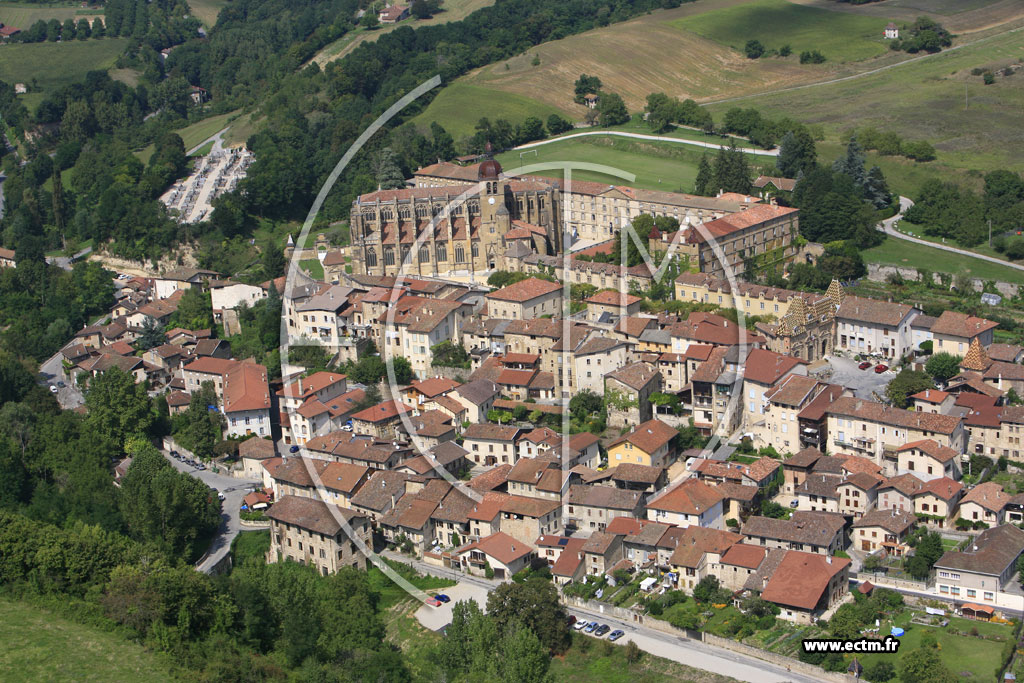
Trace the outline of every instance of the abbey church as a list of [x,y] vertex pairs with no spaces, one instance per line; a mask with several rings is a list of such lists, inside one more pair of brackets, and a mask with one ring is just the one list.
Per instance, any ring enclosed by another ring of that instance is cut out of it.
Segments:
[[378,191],[358,197],[352,205],[350,220],[354,274],[393,275],[401,271],[408,275],[451,276],[461,271],[480,272],[497,268],[507,250],[516,247],[541,254],[556,254],[561,247],[559,192],[555,184],[538,180],[504,178],[499,163],[488,155],[486,161],[464,169],[464,177],[431,186]]

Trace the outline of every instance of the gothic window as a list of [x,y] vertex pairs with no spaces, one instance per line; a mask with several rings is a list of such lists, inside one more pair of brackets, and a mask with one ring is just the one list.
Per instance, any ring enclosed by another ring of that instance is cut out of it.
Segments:
[[456,263],[465,263],[465,253],[463,245],[456,245],[454,253]]
[[393,248],[384,248],[384,266],[395,266],[395,254]]
[[389,207],[382,207],[380,211],[381,218],[388,221],[393,220],[394,216],[392,209]]
[[375,217],[373,211],[364,211],[362,214],[362,218],[364,221],[375,222]]
[[469,203],[469,208],[468,210],[470,214],[479,214],[480,210],[478,201],[473,201]]
[[371,248],[367,250],[366,255],[366,263],[368,267],[377,267],[377,256],[375,250]]
[[399,209],[399,217],[404,220],[407,220],[411,218],[411,213],[409,207],[404,206]]
[[399,263],[403,264],[407,262],[410,251],[410,248],[407,246],[402,246],[400,249],[400,259]]
[[475,242],[471,246],[471,251],[473,259],[479,258],[479,243]]
[[429,249],[425,244],[419,248],[419,262],[429,262]]
[[447,250],[446,245],[442,244],[438,244],[436,248],[436,259],[438,263],[443,263],[447,261]]
[[518,211],[521,215],[524,209],[524,201],[522,197],[518,197],[517,200],[517,205]]
[[423,204],[418,204],[415,209],[417,217],[422,218],[426,217],[428,212],[427,211],[427,206]]

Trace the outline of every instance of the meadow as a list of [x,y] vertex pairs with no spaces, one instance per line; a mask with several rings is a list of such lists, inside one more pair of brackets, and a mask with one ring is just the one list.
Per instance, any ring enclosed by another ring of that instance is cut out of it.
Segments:
[[169,680],[171,676],[168,666],[155,655],[120,635],[67,620],[58,615],[29,604],[2,599],[0,603],[0,637],[5,646],[0,651],[0,679],[10,683],[26,681],[148,681]]
[[0,79],[9,83],[19,82],[29,84],[34,81],[42,91],[54,90],[69,84],[82,81],[88,71],[106,69],[113,66],[117,57],[127,46],[129,39],[125,38],[78,41],[63,43],[12,44],[0,46]]
[[440,122],[456,141],[474,134],[476,125],[480,118],[487,117],[491,119],[504,118],[514,125],[521,122],[531,115],[546,120],[551,113],[562,113],[555,108],[543,104],[524,96],[490,90],[458,80],[442,88],[420,114],[411,120],[421,128],[428,128],[432,121]]
[[22,29],[26,29],[39,20],[48,21],[52,18],[62,22],[69,18],[77,21],[83,18],[87,19],[91,24],[95,17],[104,15],[102,9],[84,9],[80,3],[65,3],[41,4],[6,2],[0,2],[0,23]]
[[1008,282],[1019,282],[1024,274],[1019,270],[1005,266],[948,252],[942,250],[904,241],[897,238],[889,237],[880,245],[861,252],[865,262],[911,267],[952,274],[963,273],[967,275],[985,280],[994,280]]
[[795,56],[806,50],[819,50],[830,60],[837,62],[860,61],[884,54],[888,49],[881,33],[887,22],[881,19],[849,13],[839,13],[824,9],[791,3],[786,0],[758,0],[743,5],[714,10],[689,18],[673,20],[672,25],[697,34],[742,53],[748,39],[758,39],[767,49],[776,49],[789,44]]
[[[221,130],[228,126],[247,126],[249,122],[249,115],[240,115],[239,110],[207,118],[175,131],[182,139],[187,153]],[[147,164],[154,151],[154,145],[149,145],[144,148],[135,152],[142,162]],[[227,147],[234,143],[228,139],[228,134],[224,135],[224,143]]]
[[228,0],[188,0],[188,4],[194,16],[200,20],[207,28],[211,28],[216,22],[220,10],[228,4]]

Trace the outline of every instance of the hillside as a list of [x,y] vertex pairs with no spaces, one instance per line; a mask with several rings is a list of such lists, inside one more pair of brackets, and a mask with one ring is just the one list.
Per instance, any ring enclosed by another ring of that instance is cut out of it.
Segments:
[[157,656],[126,640],[123,636],[73,622],[34,606],[3,599],[0,603],[0,638],[4,644],[0,656],[0,678],[6,682],[71,680],[76,681],[151,681],[167,680],[171,677],[167,667]]

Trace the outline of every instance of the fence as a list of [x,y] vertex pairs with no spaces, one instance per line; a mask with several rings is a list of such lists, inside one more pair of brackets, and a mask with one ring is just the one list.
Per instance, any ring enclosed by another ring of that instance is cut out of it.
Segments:
[[859,572],[854,576],[858,582],[869,581],[874,585],[886,588],[895,588],[916,591],[925,593],[930,592],[930,588],[927,582],[905,579],[893,578],[888,576],[884,573],[864,572]]
[[668,622],[625,608],[608,605],[601,602],[563,595],[560,602],[568,607],[579,607],[675,636],[697,641],[768,662],[806,676],[835,683],[847,683],[852,679],[844,674],[823,671],[821,667],[805,663],[787,656],[774,653],[705,632],[677,628]]

